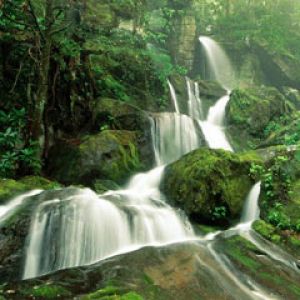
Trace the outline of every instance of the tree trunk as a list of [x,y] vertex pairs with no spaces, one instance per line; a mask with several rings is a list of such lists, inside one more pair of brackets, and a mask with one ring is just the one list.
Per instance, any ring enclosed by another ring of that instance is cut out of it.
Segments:
[[52,43],[52,26],[54,22],[53,7],[53,0],[46,0],[45,15],[45,29],[43,37],[43,43],[40,50],[40,60],[38,68],[38,85],[34,103],[34,112],[33,119],[32,136],[33,140],[39,142],[40,150],[39,156],[41,157],[44,149],[45,141],[45,129],[43,119],[44,121],[44,114],[47,103],[48,98],[49,80],[50,60]]

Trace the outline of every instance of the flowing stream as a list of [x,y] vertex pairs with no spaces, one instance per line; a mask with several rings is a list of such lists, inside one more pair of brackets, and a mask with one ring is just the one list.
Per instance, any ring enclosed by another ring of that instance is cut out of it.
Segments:
[[159,189],[159,185],[164,171],[164,165],[199,147],[199,141],[193,120],[187,116],[174,113],[155,114],[151,119],[152,125],[153,146],[155,154],[157,166],[151,171],[134,176],[125,189],[117,191],[111,191],[99,196],[89,189],[78,189],[77,194],[61,199],[56,199],[40,204],[35,212],[30,231],[29,240],[23,278],[29,278],[36,277],[59,269],[90,264],[105,258],[137,249],[146,246],[155,246],[184,241],[195,238],[192,227],[184,215],[170,207],[165,201]]
[[[201,127],[209,147],[233,151],[226,137],[224,129],[225,109],[230,99],[229,95],[230,81],[227,75],[233,72],[228,58],[217,44],[209,38],[201,37],[200,40],[206,50],[212,75],[228,90],[228,94],[222,97],[209,110],[207,117],[204,116],[199,86],[187,78],[188,102],[188,115],[181,115],[174,87],[168,82],[175,111],[174,113],[157,113],[150,116],[153,147],[157,166],[149,172],[138,174],[132,178],[124,189],[99,195],[89,189],[76,189],[68,196],[61,197],[58,192],[57,198],[44,202],[37,207],[32,220],[29,237],[23,279],[35,277],[65,268],[90,264],[111,256],[135,250],[145,246],[157,246],[186,241],[195,240],[206,245],[209,252],[228,279],[245,295],[244,299],[272,299],[264,289],[244,274],[240,274],[228,259],[213,246],[219,237],[226,238],[238,234],[249,240],[273,259],[296,269],[293,259],[254,233],[251,228],[251,223],[259,218],[258,202],[260,191],[260,183],[255,184],[247,197],[240,224],[232,228],[201,237],[195,236],[191,225],[185,215],[169,206],[160,191],[159,187],[166,165],[178,159],[183,155],[201,146],[199,131]],[[10,203],[11,207],[18,205],[31,194],[26,194]],[[3,208],[3,213],[0,209],[0,217],[5,216],[10,209]],[[212,267],[207,265],[211,272],[218,273]],[[200,264],[207,264],[199,258]],[[32,195],[40,192],[35,190]],[[224,282],[224,287],[229,284]]]

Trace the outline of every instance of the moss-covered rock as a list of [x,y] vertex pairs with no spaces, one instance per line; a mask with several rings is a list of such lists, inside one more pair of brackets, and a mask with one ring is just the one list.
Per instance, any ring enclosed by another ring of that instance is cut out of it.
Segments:
[[[247,281],[248,276],[267,290],[272,291],[272,295],[279,296],[283,299],[298,299],[300,295],[300,291],[296,276],[297,278],[296,272],[291,276],[292,271],[279,262],[274,262],[262,251],[257,248],[247,240],[239,236],[235,236],[228,239],[217,241],[215,247],[219,253],[222,253],[234,265],[234,269],[235,274],[240,274],[240,281]],[[276,264],[276,268],[274,268],[274,264]]]
[[49,181],[49,180],[42,177],[34,176],[28,176],[26,177],[19,179],[21,180],[5,179],[0,179],[0,205],[6,202],[12,198],[25,192],[28,191],[36,189],[41,189],[46,190],[55,188],[59,187],[59,184],[55,182]]
[[50,176],[64,183],[71,184],[86,184],[90,185],[96,179],[112,180],[118,183],[122,183],[134,173],[145,169],[144,162],[151,164],[151,158],[142,157],[140,145],[141,146],[142,134],[138,132],[121,130],[105,130],[98,134],[86,136],[80,141],[78,145],[74,143],[65,141],[57,144],[50,152],[50,162],[48,172]]
[[[231,95],[229,103],[226,110],[227,116],[227,131],[234,149],[238,150],[256,148],[261,144],[264,143],[269,134],[274,130],[274,126],[278,127],[285,123],[285,118],[296,112],[295,106],[282,95],[276,88],[268,87],[254,87],[252,88],[234,90]],[[277,123],[272,127],[272,126],[275,121]]]
[[186,213],[201,222],[211,222],[215,223],[227,221],[231,222],[238,218],[242,209],[244,201],[253,183],[249,175],[251,160],[232,153],[221,150],[199,149],[185,156],[176,162],[167,167],[162,184],[162,189],[171,203],[184,209]]

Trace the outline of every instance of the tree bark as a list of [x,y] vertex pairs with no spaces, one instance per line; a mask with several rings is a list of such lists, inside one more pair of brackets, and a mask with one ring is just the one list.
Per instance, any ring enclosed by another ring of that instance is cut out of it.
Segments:
[[43,38],[43,43],[40,48],[40,60],[38,68],[38,85],[34,103],[33,127],[32,128],[32,137],[34,141],[38,141],[40,148],[39,154],[41,157],[44,149],[45,140],[45,136],[44,117],[45,108],[48,100],[49,80],[50,60],[52,44],[52,28],[54,23],[53,6],[53,0],[46,0],[45,13],[45,28]]

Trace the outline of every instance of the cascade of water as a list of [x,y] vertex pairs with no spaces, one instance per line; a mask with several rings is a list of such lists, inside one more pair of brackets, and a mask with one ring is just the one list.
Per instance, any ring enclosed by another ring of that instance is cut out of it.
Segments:
[[234,151],[233,150],[226,136],[225,132],[224,123],[226,107],[230,99],[229,93],[228,95],[221,97],[214,106],[209,109],[208,116],[206,121],[200,121],[199,123],[201,127],[206,140],[210,148],[215,149],[222,149],[230,151]]
[[173,86],[169,80],[167,81],[169,86],[169,87],[172,100],[174,105],[175,111],[178,114],[180,114],[180,111],[177,98],[176,92]]
[[218,100],[215,105],[210,108],[208,114],[207,119],[203,121],[203,110],[199,92],[199,87],[196,83],[193,90],[191,81],[187,78],[187,82],[188,96],[189,97],[188,104],[188,114],[193,118],[198,121],[204,135],[207,143],[210,148],[215,149],[222,149],[230,151],[233,151],[231,146],[226,136],[224,126],[225,115],[226,107],[230,99],[229,93]]
[[197,82],[192,83],[190,79],[187,76],[186,81],[188,93],[188,110],[189,116],[195,120],[203,120],[203,111],[202,104],[200,96],[199,85]]
[[216,80],[227,90],[227,94],[219,99],[214,106],[210,108],[206,120],[203,120],[202,105],[199,93],[199,86],[196,85],[195,90],[192,89],[190,80],[187,80],[187,85],[189,100],[189,115],[199,121],[199,124],[201,128],[209,147],[215,149],[221,148],[229,151],[233,151],[231,146],[225,134],[224,123],[226,107],[230,99],[230,90],[233,86],[234,79],[232,66],[225,52],[215,41],[208,37],[201,36],[199,39],[204,48],[210,69],[210,79]]
[[196,122],[188,116],[171,113],[162,113],[158,114],[154,114],[152,121],[152,130],[154,153],[155,153],[157,165],[167,164],[174,161],[178,159],[183,155],[193,150],[197,149],[200,145],[200,141],[197,132],[199,130]]
[[30,278],[65,268],[90,264],[105,258],[137,249],[144,246],[155,245],[162,245],[186,240],[194,237],[192,228],[185,216],[180,214],[167,205],[159,189],[159,185],[164,171],[164,164],[175,160],[184,154],[198,147],[199,143],[194,122],[187,116],[170,113],[156,114],[152,120],[152,126],[153,146],[155,151],[158,167],[146,173],[139,174],[133,177],[125,189],[117,191],[111,191],[99,196],[89,189],[78,190],[76,194],[62,199],[53,199],[38,206],[33,218],[30,231],[29,240],[23,277]]
[[7,219],[15,210],[19,206],[27,199],[30,197],[34,196],[42,192],[42,190],[35,190],[31,191],[21,195],[14,198],[6,204],[4,205],[0,205],[0,223]]
[[203,46],[207,60],[209,69],[208,79],[216,80],[227,90],[232,90],[234,86],[235,79],[234,78],[234,72],[230,61],[226,53],[216,41],[209,37],[204,36],[200,36],[199,39],[200,42]]
[[246,201],[243,210],[241,219],[241,223],[251,223],[259,218],[259,216],[260,212],[258,203],[261,190],[261,182],[259,182],[254,185],[246,199]]

